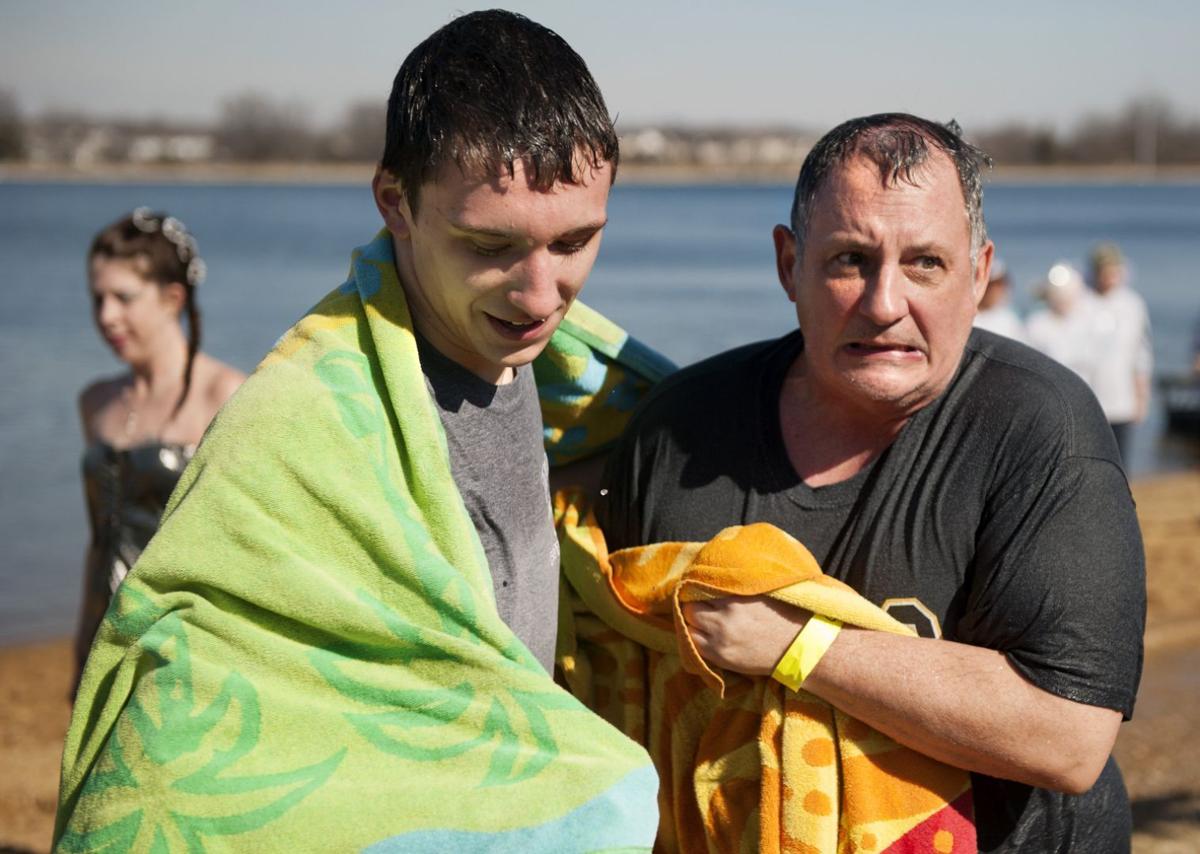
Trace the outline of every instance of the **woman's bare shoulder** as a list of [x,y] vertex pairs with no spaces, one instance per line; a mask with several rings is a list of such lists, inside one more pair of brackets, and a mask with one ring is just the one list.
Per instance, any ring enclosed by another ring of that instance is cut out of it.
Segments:
[[101,434],[98,425],[105,410],[119,400],[124,389],[129,385],[130,378],[127,373],[96,380],[84,388],[78,396],[78,408],[83,435],[87,442],[93,441]]
[[214,411],[220,408],[237,389],[247,376],[239,370],[219,360],[202,353],[197,355],[195,367],[199,387],[203,389],[205,398],[212,403]]
[[93,415],[117,398],[129,382],[129,377],[126,373],[99,379],[84,387],[78,397],[78,405],[81,416],[86,417]]

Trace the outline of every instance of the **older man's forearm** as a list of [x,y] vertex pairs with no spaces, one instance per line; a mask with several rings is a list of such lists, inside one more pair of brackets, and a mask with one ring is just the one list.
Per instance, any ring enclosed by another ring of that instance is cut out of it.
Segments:
[[976,772],[1072,794],[1088,790],[1100,774],[1113,745],[1121,718],[1119,712],[1062,699],[1028,682],[1000,652],[948,641],[907,637],[846,628],[805,682],[804,688],[901,743],[941,761]]

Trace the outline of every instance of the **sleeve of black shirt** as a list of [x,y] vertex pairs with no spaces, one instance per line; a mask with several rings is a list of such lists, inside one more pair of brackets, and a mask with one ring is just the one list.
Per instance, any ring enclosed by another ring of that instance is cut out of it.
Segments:
[[1142,661],[1142,637],[1145,615],[1145,571],[1142,541],[1127,481],[1121,469],[1110,460],[1070,457],[997,498],[979,533],[968,610],[958,627],[957,640],[1003,651],[1016,668],[1035,685],[1067,699],[1118,710],[1128,719],[1132,712]]

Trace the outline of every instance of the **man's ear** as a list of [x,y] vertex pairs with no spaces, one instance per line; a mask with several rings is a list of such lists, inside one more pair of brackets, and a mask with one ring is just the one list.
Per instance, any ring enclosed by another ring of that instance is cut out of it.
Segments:
[[773,232],[778,278],[790,301],[794,303],[796,299],[795,280],[795,270],[797,254],[796,239],[791,229],[779,223],[774,228]]
[[377,208],[388,230],[396,239],[407,240],[410,234],[410,225],[411,213],[405,196],[396,177],[389,171],[378,165],[372,182],[372,190]]
[[987,289],[990,278],[990,272],[994,256],[994,243],[988,240],[979,252],[974,272],[973,293],[975,306],[978,306]]

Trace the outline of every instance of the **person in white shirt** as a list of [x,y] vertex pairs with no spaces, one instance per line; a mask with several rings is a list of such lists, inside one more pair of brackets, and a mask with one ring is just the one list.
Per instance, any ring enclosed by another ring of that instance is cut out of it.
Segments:
[[1127,462],[1134,426],[1144,419],[1148,409],[1153,362],[1148,313],[1143,299],[1127,283],[1127,268],[1121,252],[1114,243],[1101,243],[1090,254],[1092,297],[1092,321],[1096,344],[1094,372],[1091,385],[1114,431],[1123,460]]
[[1085,292],[1085,285],[1081,273],[1070,264],[1060,261],[1051,267],[1037,289],[1039,297],[1045,302],[1045,306],[1031,314],[1026,325],[1027,341],[1031,346],[1073,370],[1091,385],[1093,381],[1096,349],[1091,318],[1091,301]]
[[987,330],[1024,343],[1028,343],[1023,322],[1010,303],[1011,281],[1005,263],[1000,259],[994,259],[986,291],[979,304],[974,323],[975,327]]

